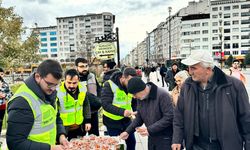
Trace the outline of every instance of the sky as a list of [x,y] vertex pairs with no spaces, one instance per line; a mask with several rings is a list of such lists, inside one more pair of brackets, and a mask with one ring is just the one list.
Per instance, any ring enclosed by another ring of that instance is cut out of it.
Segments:
[[14,7],[15,12],[23,18],[24,26],[29,27],[35,27],[34,24],[37,23],[38,27],[51,26],[56,25],[56,18],[61,17],[81,15],[85,15],[88,13],[95,13],[110,12],[116,16],[114,27],[119,27],[120,52],[121,58],[124,58],[132,49],[136,47],[137,43],[142,42],[146,37],[146,31],[151,32],[161,22],[165,21],[169,15],[168,11],[168,7],[171,6],[172,8],[172,14],[176,13],[180,9],[187,6],[189,1],[195,1],[193,0],[2,0],[2,7]]

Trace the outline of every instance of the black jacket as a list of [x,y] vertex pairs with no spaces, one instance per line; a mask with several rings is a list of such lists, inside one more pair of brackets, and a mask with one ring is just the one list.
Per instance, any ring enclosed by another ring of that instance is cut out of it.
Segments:
[[120,70],[118,69],[113,69],[111,70],[110,70],[104,73],[102,84],[103,85],[106,81],[110,79],[111,75],[115,72]]
[[136,118],[132,121],[132,123],[126,130],[129,134],[135,131],[135,128],[140,126],[144,123],[148,130],[150,138],[158,137],[169,138],[171,141],[173,130],[172,131],[173,115],[173,107],[170,95],[163,89],[158,87],[154,84],[150,82],[146,84],[151,86],[150,92],[148,98],[143,100],[136,100],[138,101]]
[[176,85],[174,76],[181,70],[178,68],[177,69],[175,73],[173,70],[173,69],[167,71],[165,78],[165,82],[169,84],[169,91],[172,91]]
[[[222,72],[219,68],[215,67],[214,70],[214,77],[216,82],[215,93],[215,111],[216,129],[217,137],[223,150],[243,150],[243,143],[245,143],[245,150],[250,150],[250,108],[248,95],[245,87],[241,81],[235,78],[229,76]],[[198,92],[197,88],[198,84],[192,80],[191,76],[185,82],[182,87],[180,95],[174,113],[174,126],[173,143],[177,143],[181,144],[183,139],[185,140],[186,149],[191,150],[193,142],[194,134],[200,133],[195,126],[197,126],[198,121],[194,118],[198,118],[198,104],[196,99]]]
[[[33,113],[27,101],[22,97],[18,97],[14,99],[16,100],[11,101],[8,105],[8,118],[7,122],[8,122],[6,137],[7,144],[9,149],[12,150],[50,150],[50,144],[40,143],[27,139],[30,132],[32,128],[34,122],[34,118]],[[56,96],[56,92],[49,96],[46,96],[36,82],[33,73],[33,75],[28,78],[25,82],[26,85],[40,98],[46,103],[50,104],[54,107]],[[56,121],[57,125],[57,140],[61,134],[65,134],[65,130],[63,126],[61,118],[59,113],[57,113],[57,117]]]
[[[120,115],[118,116],[123,116],[125,109],[116,107],[117,106],[112,105],[113,98],[114,96],[110,86],[109,82],[105,82],[104,86],[102,89],[101,100],[103,109],[113,114]],[[103,116],[103,124],[110,128],[125,130],[127,126],[127,124],[131,121],[130,118],[126,117],[125,117],[122,119],[117,121],[109,118],[104,115]],[[119,88],[127,93],[127,89],[121,85],[120,80],[122,73],[119,71],[112,74],[111,79]],[[132,102],[133,111],[135,109],[133,106],[134,106],[136,102],[133,98]]]

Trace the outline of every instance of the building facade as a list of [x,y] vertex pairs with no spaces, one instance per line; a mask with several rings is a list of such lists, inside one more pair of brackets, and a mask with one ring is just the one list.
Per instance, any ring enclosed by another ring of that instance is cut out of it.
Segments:
[[57,30],[57,26],[50,26],[48,27],[39,27],[35,28],[39,36],[38,37],[38,38],[40,42],[39,50],[38,54],[42,56],[43,59],[54,59],[59,61],[58,52],[58,47]]

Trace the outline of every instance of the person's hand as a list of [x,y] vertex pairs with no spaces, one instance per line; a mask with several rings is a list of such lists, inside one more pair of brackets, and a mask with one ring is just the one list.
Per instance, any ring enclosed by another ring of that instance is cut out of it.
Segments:
[[61,145],[52,145],[50,149],[51,150],[64,150],[64,147]]
[[142,136],[148,136],[149,135],[148,131],[146,127],[140,127],[136,128],[136,131]]
[[86,132],[90,131],[91,127],[91,124],[90,123],[86,123],[85,126],[85,130]]
[[66,135],[61,134],[63,135],[60,135],[59,139],[59,143],[65,148],[69,148],[70,143],[69,142],[65,136]]
[[122,132],[119,137],[123,140],[126,140],[129,136],[130,135],[126,132]]
[[2,92],[0,92],[0,97],[1,99],[6,97],[6,94]]
[[172,144],[171,148],[172,146],[172,150],[181,150],[181,144]]
[[132,111],[129,110],[125,110],[124,113],[124,117],[128,117],[132,115]]

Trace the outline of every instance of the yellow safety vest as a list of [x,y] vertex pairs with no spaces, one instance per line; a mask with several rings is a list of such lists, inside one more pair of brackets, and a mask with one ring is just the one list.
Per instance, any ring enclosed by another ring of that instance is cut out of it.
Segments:
[[62,82],[62,83],[58,90],[57,95],[60,104],[59,107],[60,116],[63,121],[63,125],[65,126],[69,126],[74,124],[81,125],[84,119],[83,112],[83,104],[85,99],[87,88],[79,83],[78,85],[79,91],[78,99],[76,100],[69,94],[67,92],[64,86],[64,82]]
[[[127,94],[122,90],[118,89],[120,88],[112,81],[110,80],[106,81],[109,82],[110,86],[114,96],[113,98],[112,105],[114,105],[114,106],[128,110],[132,110],[131,104],[132,98],[132,94]],[[108,112],[104,109],[103,111],[103,115],[105,115],[105,116],[110,118],[111,119],[116,120],[120,120],[124,118],[124,116],[121,116],[113,114]]]
[[55,145],[56,143],[56,134],[57,136],[56,124],[57,106],[55,102],[55,108],[51,105],[46,103],[42,100],[32,91],[25,85],[27,84],[22,84],[18,90],[16,92],[9,102],[15,100],[16,97],[23,97],[28,103],[29,104],[34,116],[34,123],[28,137],[29,140],[41,143],[46,143],[50,145]]

